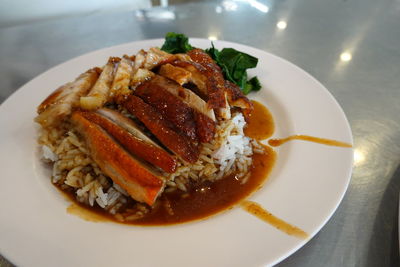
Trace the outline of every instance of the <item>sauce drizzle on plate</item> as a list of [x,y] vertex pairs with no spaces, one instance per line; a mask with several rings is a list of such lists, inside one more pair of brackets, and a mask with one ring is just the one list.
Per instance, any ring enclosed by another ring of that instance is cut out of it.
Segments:
[[306,239],[310,236],[308,234],[299,228],[290,224],[279,218],[267,211],[257,203],[252,201],[244,200],[240,204],[243,209],[249,213],[264,221],[273,226],[279,230],[284,232],[289,235],[297,237],[302,239]]
[[268,140],[268,144],[274,147],[279,146],[289,141],[294,140],[300,140],[312,142],[330,146],[345,147],[351,148],[352,146],[351,144],[335,140],[322,138],[305,135],[294,135],[284,138],[276,139],[272,139]]

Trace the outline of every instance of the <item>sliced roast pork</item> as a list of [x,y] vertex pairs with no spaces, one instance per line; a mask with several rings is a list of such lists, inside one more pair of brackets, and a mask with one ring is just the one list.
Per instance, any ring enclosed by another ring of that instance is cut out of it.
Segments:
[[198,139],[196,132],[196,127],[193,110],[178,97],[170,93],[166,88],[167,87],[162,78],[156,78],[149,81],[145,82],[138,86],[134,92],[134,94],[138,96],[158,111],[165,118],[173,124],[178,129],[196,143]]
[[[200,142],[210,142],[214,136],[215,132],[215,117],[213,109],[210,109],[204,100],[203,100],[193,92],[181,86],[176,82],[161,76],[157,75],[155,77],[137,88],[135,92],[147,102],[152,105],[158,110],[179,129],[185,133],[195,134]],[[189,135],[194,141],[196,139]]]
[[79,105],[79,101],[80,97],[86,95],[89,90],[90,90],[97,80],[102,69],[97,68],[93,68],[80,75],[75,81],[66,84],[62,86],[47,97],[39,106],[37,110],[39,115],[34,120],[39,123],[44,127],[53,126],[58,123],[62,121],[67,116],[71,114],[73,108]]
[[101,107],[105,104],[108,99],[110,93],[111,85],[113,81],[114,77],[114,72],[115,64],[119,62],[120,58],[110,58],[108,62],[104,67],[102,72],[99,78],[87,96],[82,96],[80,99],[80,106],[84,109],[89,110],[93,110]]
[[147,127],[157,138],[161,143],[185,161],[191,163],[196,162],[199,156],[199,147],[195,144],[185,135],[181,133],[160,113],[153,107],[145,102],[140,98],[131,94],[125,98],[121,104]]
[[237,85],[229,81],[225,81],[225,86],[228,98],[228,102],[230,106],[240,108],[242,112],[246,119],[247,120],[248,120],[250,115],[253,110],[253,105],[251,101],[245,96]]
[[165,183],[164,179],[156,169],[129,153],[121,146],[104,130],[98,125],[88,120],[82,112],[77,111],[72,114],[71,120],[74,124],[86,143],[87,146],[93,159],[104,173],[112,179],[117,184],[126,190],[132,198],[140,202],[144,202],[150,205],[152,205],[163,190]]
[[130,91],[129,87],[133,73],[133,63],[129,57],[125,56],[124,56],[119,63],[117,67],[110,91],[110,96],[114,97],[114,96],[130,94],[131,91]]
[[169,173],[173,173],[176,169],[177,163],[176,159],[153,141],[144,134],[135,123],[118,112],[108,109],[103,108],[95,112],[82,112],[81,114],[90,121],[100,126],[105,130],[123,146],[129,152]]

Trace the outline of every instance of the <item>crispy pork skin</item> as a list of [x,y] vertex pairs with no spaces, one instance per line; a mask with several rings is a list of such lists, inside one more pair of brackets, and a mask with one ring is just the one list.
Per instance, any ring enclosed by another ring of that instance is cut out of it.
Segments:
[[208,105],[213,108],[226,108],[225,96],[224,79],[222,72],[220,68],[214,61],[204,50],[200,49],[194,49],[187,52],[187,53],[193,61],[201,65],[205,70],[201,72],[207,77],[207,85]]
[[100,169],[116,183],[127,191],[134,200],[152,205],[165,186],[165,180],[155,171],[151,167],[132,156],[119,145],[99,126],[85,118],[81,112],[77,111],[72,114],[71,121],[75,124],[77,131],[81,134],[89,149],[91,156],[95,162],[99,165]]
[[161,147],[145,134],[144,134],[142,130],[133,120],[128,118],[120,113],[114,110],[106,108],[102,108],[95,111],[98,113],[114,122],[126,130],[131,134],[144,141],[145,142],[157,147]]
[[169,85],[161,78],[158,78],[145,82],[138,86],[134,92],[134,94],[138,96],[154,108],[160,113],[178,129],[192,140],[197,142],[198,138],[196,132],[196,125],[194,119],[194,113],[192,109],[178,97],[170,93],[165,87]]
[[245,96],[237,85],[229,81],[225,81],[225,86],[227,94],[228,100],[229,105],[233,107],[239,107],[241,110],[246,120],[248,120],[250,115],[253,110],[253,105],[251,101]]
[[213,121],[208,117],[201,113],[195,111],[194,116],[196,124],[196,128],[197,134],[199,138],[199,141],[203,143],[207,143],[211,141],[214,137],[216,129],[216,123]]
[[215,115],[213,109],[209,108],[206,102],[200,97],[192,91],[179,85],[178,83],[166,78],[162,76],[155,76],[151,82],[153,83],[157,83],[164,88],[169,92],[179,98],[192,108],[197,111],[204,114],[212,120],[215,121]]
[[127,131],[122,127],[110,120],[97,113],[91,112],[81,112],[80,114],[85,118],[90,121],[98,125],[102,128],[108,133],[116,140],[128,151],[132,154],[152,164],[169,173],[173,173],[176,169],[177,164],[176,160],[167,152],[160,147],[159,146],[155,146],[136,136]]
[[[187,127],[182,127],[181,123],[184,124],[195,127],[195,133],[200,142],[209,142],[213,139],[215,132],[215,118],[213,110],[209,108],[205,101],[189,90],[180,86],[179,84],[162,76],[157,75],[141,87],[138,87],[135,93],[138,93],[143,98],[142,90],[145,85],[147,89],[150,88],[154,91],[153,94],[158,96],[156,98],[160,99],[159,104],[155,106],[158,110],[166,110],[165,114],[162,113],[165,117],[175,123],[177,128],[184,132],[188,131]],[[165,94],[169,96],[172,101],[167,101]],[[149,101],[146,97],[145,101]],[[150,104],[153,104],[150,99]],[[194,130],[191,127],[189,130]]]
[[185,161],[192,163],[196,162],[199,156],[199,149],[197,145],[193,144],[187,136],[179,133],[171,123],[167,120],[153,107],[146,103],[140,98],[131,94],[122,101],[122,105],[145,125],[158,139],[161,143]]

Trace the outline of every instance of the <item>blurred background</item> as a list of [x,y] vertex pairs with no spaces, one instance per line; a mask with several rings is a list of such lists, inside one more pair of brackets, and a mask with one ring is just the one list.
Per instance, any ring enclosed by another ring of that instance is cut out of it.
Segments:
[[31,22],[48,20],[94,13],[110,13],[124,11],[130,11],[140,9],[144,9],[156,6],[164,6],[173,5],[190,2],[200,2],[200,0],[87,0],[83,1],[79,0],[72,0],[68,1],[62,0],[2,0],[0,3],[0,27],[7,27]]

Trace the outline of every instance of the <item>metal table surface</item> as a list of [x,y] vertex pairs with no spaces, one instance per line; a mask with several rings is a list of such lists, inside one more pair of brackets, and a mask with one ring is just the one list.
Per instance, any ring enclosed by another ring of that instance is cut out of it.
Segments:
[[[101,48],[137,40],[163,37],[167,31],[183,32],[193,37],[214,38],[247,44],[278,55],[300,66],[323,83],[340,103],[350,122],[355,142],[355,163],[351,182],[343,201],[331,219],[314,238],[294,254],[278,265],[283,266],[399,266],[398,223],[398,196],[400,184],[400,107],[399,103],[400,91],[400,0],[336,0],[330,1],[308,0],[271,0],[267,1],[220,1],[185,4],[163,8],[108,14],[94,14],[46,21],[11,27],[0,28],[0,103],[26,82],[48,69],[73,57]],[[0,264],[8,266],[8,261],[1,259]]]

